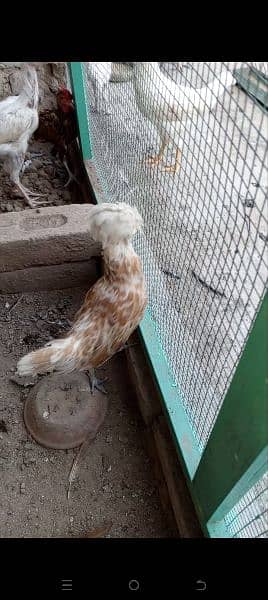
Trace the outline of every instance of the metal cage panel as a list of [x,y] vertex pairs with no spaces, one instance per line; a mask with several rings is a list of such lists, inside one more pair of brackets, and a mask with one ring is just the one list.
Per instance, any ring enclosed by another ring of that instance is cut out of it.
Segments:
[[[268,63],[100,63],[83,63],[85,97],[90,123],[90,138],[95,168],[107,201],[123,201],[137,206],[144,219],[144,234],[134,243],[143,262],[149,293],[149,310],[170,372],[189,422],[200,458],[207,444],[267,287],[268,258],[267,203],[268,177],[267,141],[268,121],[266,106]],[[244,502],[258,496],[256,485]],[[226,516],[226,524],[230,531],[229,516]],[[150,161],[151,154],[158,155]]]

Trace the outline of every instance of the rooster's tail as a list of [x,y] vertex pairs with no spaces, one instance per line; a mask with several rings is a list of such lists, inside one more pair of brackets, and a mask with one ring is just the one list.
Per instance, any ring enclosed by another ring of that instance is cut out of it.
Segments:
[[43,348],[36,351],[31,352],[20,359],[17,365],[17,373],[21,376],[33,374],[40,374],[53,371],[68,372],[75,370],[75,362],[74,343],[71,336],[69,337],[52,341]]

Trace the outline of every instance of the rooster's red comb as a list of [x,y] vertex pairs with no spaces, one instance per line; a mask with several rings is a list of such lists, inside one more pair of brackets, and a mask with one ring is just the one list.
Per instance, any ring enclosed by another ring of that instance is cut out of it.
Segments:
[[60,85],[58,91],[58,93],[64,93],[70,97],[72,97],[72,93],[63,85]]

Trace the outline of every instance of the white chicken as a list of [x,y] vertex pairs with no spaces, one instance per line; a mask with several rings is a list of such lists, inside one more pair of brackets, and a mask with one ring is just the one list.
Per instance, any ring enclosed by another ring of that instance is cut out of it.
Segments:
[[110,82],[119,83],[129,81],[133,78],[133,64],[131,63],[116,63],[115,61],[112,65],[110,78]]
[[134,63],[134,77],[133,81],[137,103],[138,107],[145,117],[151,120],[158,131],[161,141],[161,146],[158,154],[153,157],[147,158],[146,162],[152,165],[158,165],[163,159],[164,153],[167,146],[171,141],[176,147],[176,156],[174,165],[164,165],[163,170],[172,173],[178,172],[180,167],[182,151],[179,146],[180,142],[175,142],[173,139],[177,129],[181,129],[182,123],[186,118],[191,116],[194,112],[202,113],[207,109],[212,110],[220,98],[226,90],[236,83],[230,72],[223,72],[219,78],[215,78],[212,83],[198,89],[187,86],[179,85],[166,76],[161,72],[159,64],[155,62],[143,62],[141,63]]
[[94,98],[95,102],[94,111],[105,114],[109,114],[110,109],[109,104],[109,93],[108,82],[124,82],[130,80],[133,75],[133,69],[131,65],[121,63],[103,62],[96,63],[92,62],[88,64],[90,78],[94,92]]
[[23,75],[23,85],[22,90],[18,96],[10,96],[0,102],[0,158],[3,162],[3,167],[8,173],[12,181],[21,192],[31,208],[43,203],[35,200],[42,195],[31,191],[20,183],[20,173],[22,169],[29,140],[31,136],[38,126],[38,111],[39,91],[36,70],[32,67],[27,66]]
[[91,61],[88,65],[88,69],[92,85],[94,92],[94,96],[95,104],[94,111],[108,114],[108,94],[107,85],[110,79],[112,71],[112,62],[102,62],[96,63]]

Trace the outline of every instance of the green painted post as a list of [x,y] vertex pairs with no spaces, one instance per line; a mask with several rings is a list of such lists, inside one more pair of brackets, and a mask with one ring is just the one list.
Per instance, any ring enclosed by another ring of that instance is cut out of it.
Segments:
[[164,354],[153,323],[148,307],[139,328],[143,344],[149,359],[152,370],[163,400],[163,407],[167,415],[175,441],[178,452],[185,472],[190,481],[191,481],[197,468],[200,458],[200,453],[192,430],[190,426],[189,421],[184,409],[179,387],[175,384],[168,367],[167,361]]
[[90,137],[90,122],[87,108],[86,93],[84,80],[83,67],[82,63],[78,62],[72,62],[68,64],[71,80],[72,88],[74,96],[79,126],[81,148],[84,160],[88,160],[92,158],[92,151]]
[[209,528],[221,520],[267,470],[268,466],[268,404],[267,399],[268,377],[267,369],[268,361],[268,342],[267,333],[268,293],[263,302],[248,340],[207,445],[200,462],[193,481],[193,490],[199,506],[199,510],[203,520],[207,523]]

